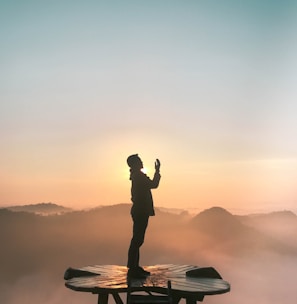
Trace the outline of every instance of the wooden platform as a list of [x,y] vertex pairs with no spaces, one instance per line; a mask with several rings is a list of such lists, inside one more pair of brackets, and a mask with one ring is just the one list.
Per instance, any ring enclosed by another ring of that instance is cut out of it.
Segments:
[[[174,297],[174,302],[178,303],[181,298],[185,298],[188,304],[203,300],[204,296],[209,295],[223,294],[230,291],[230,284],[221,278],[205,277],[188,276],[186,273],[190,271],[199,269],[199,267],[190,265],[179,265],[167,264],[165,265],[159,265],[143,267],[147,270],[151,272],[151,275],[144,279],[129,279],[129,283],[133,290],[146,291],[162,293],[166,293],[167,283],[170,279],[172,287],[172,293]],[[127,271],[127,267],[115,265],[95,265],[77,269],[82,276],[70,278],[65,283],[66,287],[76,291],[89,292],[99,295],[98,304],[107,303],[109,293],[113,296],[117,304],[122,304],[122,301],[118,294],[127,292],[128,284]],[[65,280],[67,276],[65,272]]]

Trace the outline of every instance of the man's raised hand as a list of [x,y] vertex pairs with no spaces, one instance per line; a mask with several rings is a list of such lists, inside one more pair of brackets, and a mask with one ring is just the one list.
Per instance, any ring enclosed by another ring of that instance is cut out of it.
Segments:
[[160,159],[156,159],[155,164],[155,170],[158,171],[160,170],[160,166],[161,164],[159,160]]

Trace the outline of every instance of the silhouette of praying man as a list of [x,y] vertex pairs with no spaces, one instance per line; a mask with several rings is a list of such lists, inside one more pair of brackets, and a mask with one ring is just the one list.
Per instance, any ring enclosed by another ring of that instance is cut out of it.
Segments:
[[160,161],[156,158],[155,165],[155,172],[152,180],[140,170],[143,169],[143,164],[138,154],[128,156],[127,163],[130,168],[130,179],[132,183],[131,190],[131,199],[132,201],[131,214],[133,221],[133,234],[128,253],[128,261],[127,265],[128,269],[128,276],[139,278],[143,278],[150,274],[149,272],[144,270],[139,264],[139,252],[144,240],[146,229],[148,225],[149,216],[155,216],[152,194],[150,190],[158,187],[160,180]]

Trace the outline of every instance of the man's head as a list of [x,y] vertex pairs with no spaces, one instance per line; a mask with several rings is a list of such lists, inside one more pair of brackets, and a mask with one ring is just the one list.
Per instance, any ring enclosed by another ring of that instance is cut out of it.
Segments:
[[132,169],[141,169],[143,168],[143,164],[139,156],[137,155],[139,154],[134,154],[132,155],[131,155],[127,158],[127,162],[128,166]]

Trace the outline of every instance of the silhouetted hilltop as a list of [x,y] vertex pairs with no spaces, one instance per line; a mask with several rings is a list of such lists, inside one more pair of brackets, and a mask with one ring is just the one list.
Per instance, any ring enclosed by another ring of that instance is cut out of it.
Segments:
[[213,207],[203,211],[197,215],[191,220],[192,224],[200,230],[212,235],[216,235],[222,237],[227,237],[231,233],[245,229],[242,223],[234,216],[229,212],[223,208],[219,207]]
[[[257,225],[247,225],[247,220],[242,217],[235,216],[226,210],[220,207],[214,207],[203,211],[193,218],[190,224],[194,228],[200,233],[202,233],[206,239],[205,241],[211,246],[222,252],[231,252],[234,254],[252,254],[261,251],[268,251],[280,253],[296,254],[296,250],[292,244],[286,244],[268,234],[257,228]],[[271,221],[272,220],[268,215],[267,219]]]
[[67,208],[50,202],[48,203],[42,203],[25,205],[17,206],[6,207],[6,209],[16,212],[28,212],[43,215],[61,214],[63,213],[72,211],[72,208]]

